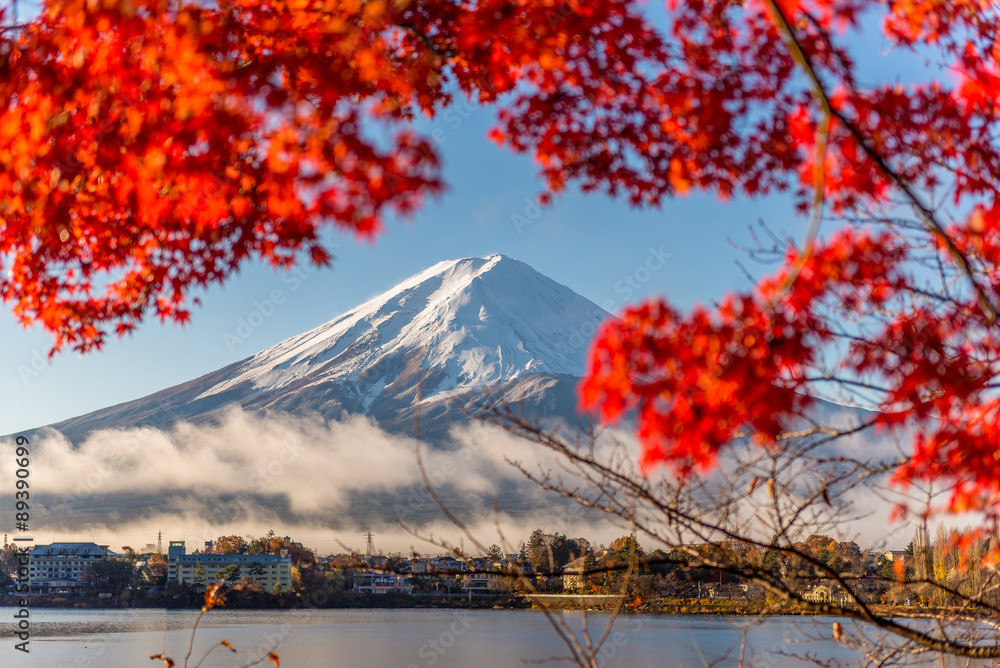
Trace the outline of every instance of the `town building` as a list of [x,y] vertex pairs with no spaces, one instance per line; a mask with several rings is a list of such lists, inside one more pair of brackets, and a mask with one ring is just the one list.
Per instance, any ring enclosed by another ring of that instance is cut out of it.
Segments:
[[404,575],[391,573],[378,572],[366,569],[355,571],[352,591],[373,594],[384,594],[391,593],[412,594],[412,587]]
[[[277,585],[286,590],[291,588],[291,560],[286,553],[277,555],[271,554],[187,554],[185,541],[170,541],[167,556],[167,584],[183,584],[205,585],[216,581],[216,573],[237,565],[238,570],[235,574],[235,580],[246,580],[272,589]],[[199,574],[199,565],[202,569],[204,574]],[[211,548],[210,542],[205,546]]]
[[461,576],[462,591],[467,592],[472,592],[485,594],[489,592],[491,580],[497,576],[486,573],[466,573]]
[[35,545],[28,554],[29,564],[29,588],[32,593],[49,594],[70,594],[82,592],[89,585],[90,565],[104,559],[121,557],[122,555],[109,551],[108,546],[87,542],[60,542],[46,545]]
[[902,550],[889,550],[882,553],[882,558],[886,561],[894,563],[899,562],[905,562],[912,554]]
[[579,590],[585,588],[588,583],[588,577],[586,574],[586,557],[580,557],[567,563],[563,568],[563,574],[562,585],[565,590]]
[[447,573],[460,572],[466,570],[466,563],[451,556],[446,555],[435,558],[431,561],[432,572],[442,572]]
[[832,582],[827,581],[825,584],[821,583],[816,585],[808,592],[802,595],[805,600],[820,603],[836,603],[842,605],[846,605],[854,601],[854,597],[846,592],[838,585]]

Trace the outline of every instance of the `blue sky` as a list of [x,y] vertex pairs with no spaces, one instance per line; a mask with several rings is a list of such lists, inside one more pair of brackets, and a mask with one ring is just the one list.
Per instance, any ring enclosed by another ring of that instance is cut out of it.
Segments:
[[[729,242],[749,243],[748,226],[760,220],[799,239],[805,234],[805,220],[795,214],[787,198],[739,199],[724,203],[701,194],[670,201],[660,210],[637,210],[603,196],[568,192],[539,213],[532,208],[540,187],[531,158],[506,153],[484,138],[494,112],[461,106],[421,127],[439,143],[448,189],[443,197],[428,202],[413,220],[392,222],[374,244],[358,243],[349,236],[327,235],[336,255],[331,269],[313,270],[309,266],[287,275],[263,265],[248,265],[225,284],[208,290],[186,328],[146,321],[130,338],[109,341],[103,351],[81,357],[69,351],[46,361],[50,340],[39,328],[24,330],[4,307],[0,319],[0,344],[5,352],[0,363],[0,435],[30,429],[136,398],[200,376],[326,321],[438,261],[500,252],[518,259],[612,311],[649,296],[664,295],[681,308],[719,298],[728,291],[748,286],[736,262],[748,258]],[[908,79],[907,59],[880,57],[885,43],[874,28],[868,34],[879,37],[855,43],[865,73],[875,79]],[[648,257],[670,255],[657,271],[645,270]],[[662,26],[664,6],[653,2],[648,8]],[[241,322],[252,323],[250,337]]]

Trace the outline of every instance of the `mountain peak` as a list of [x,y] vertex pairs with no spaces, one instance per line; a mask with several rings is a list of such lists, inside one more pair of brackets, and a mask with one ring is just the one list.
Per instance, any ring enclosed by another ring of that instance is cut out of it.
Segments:
[[[228,406],[318,414],[331,418],[360,413],[372,416],[383,424],[404,425],[418,406],[441,407],[436,413],[444,426],[450,398],[460,393],[504,387],[511,398],[531,397],[560,414],[574,415],[574,387],[585,370],[586,345],[608,313],[591,302],[524,263],[499,253],[483,257],[441,261],[330,321],[208,375],[146,397],[53,426],[76,437],[97,426],[164,424],[180,419],[203,421]],[[424,421],[431,412],[423,409]]]
[[312,382],[356,382],[360,407],[366,408],[388,386],[398,379],[403,367],[418,364],[421,371],[444,374],[435,389],[441,392],[507,382],[529,373],[584,375],[584,345],[606,315],[599,307],[519,261],[497,253],[484,258],[467,258],[440,262],[327,323],[269,348],[237,364],[239,372],[201,394],[202,398],[250,383],[256,391],[271,392],[309,377]]

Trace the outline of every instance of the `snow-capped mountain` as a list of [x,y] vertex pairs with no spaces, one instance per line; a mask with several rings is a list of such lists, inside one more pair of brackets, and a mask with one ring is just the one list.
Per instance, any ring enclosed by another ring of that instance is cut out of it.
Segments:
[[422,432],[445,430],[450,421],[463,414],[458,397],[481,396],[485,392],[500,392],[538,414],[572,418],[575,409],[574,386],[584,371],[586,345],[607,313],[590,301],[514,259],[497,254],[487,258],[468,258],[438,263],[332,321],[281,342],[246,359],[192,381],[140,399],[52,425],[72,440],[79,440],[93,429],[142,425],[163,426],[181,419],[196,422],[207,421],[227,406],[337,417],[353,413],[369,414],[388,429],[410,429],[419,410]]

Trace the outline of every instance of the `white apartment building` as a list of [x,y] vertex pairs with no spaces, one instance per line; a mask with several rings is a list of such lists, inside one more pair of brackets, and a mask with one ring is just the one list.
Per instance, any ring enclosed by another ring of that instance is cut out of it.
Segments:
[[108,558],[119,558],[123,556],[110,551],[107,546],[98,545],[94,543],[62,542],[46,545],[35,545],[29,553],[29,588],[34,593],[66,594],[78,592],[87,586],[91,563]]

